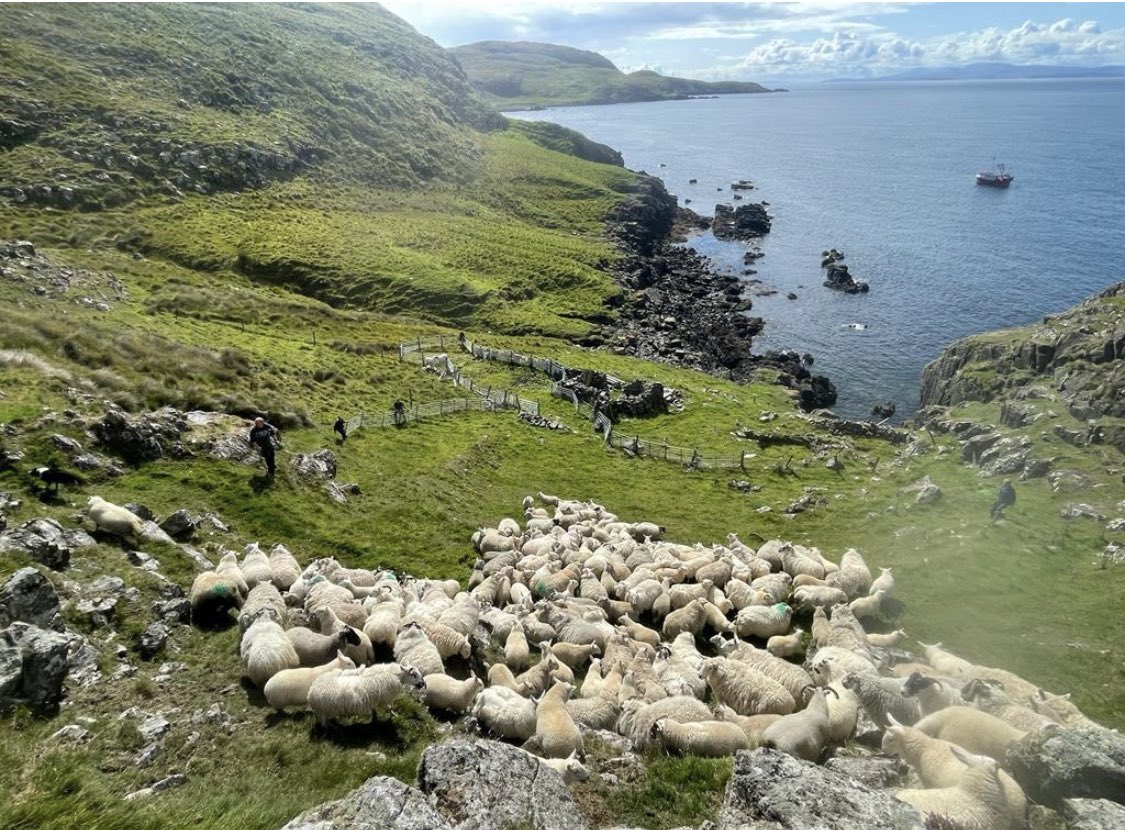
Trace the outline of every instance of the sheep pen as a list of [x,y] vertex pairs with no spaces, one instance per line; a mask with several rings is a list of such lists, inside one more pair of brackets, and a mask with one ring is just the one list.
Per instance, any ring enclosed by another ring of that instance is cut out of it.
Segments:
[[[591,501],[527,497],[523,525],[509,518],[473,534],[475,561],[465,583],[348,567],[333,559],[316,559],[297,573],[285,547],[284,569],[269,570],[269,559],[252,545],[256,585],[242,610],[242,653],[250,683],[265,692],[270,710],[311,711],[319,728],[336,718],[377,718],[402,695],[411,695],[454,729],[517,744],[559,768],[567,758],[596,772],[600,761],[584,753],[631,746],[634,752],[722,757],[764,745],[813,763],[877,752],[888,726],[918,721],[923,713],[910,693],[920,680],[956,690],[987,675],[1009,705],[1044,711],[1043,720],[1064,723],[1041,704],[1049,693],[1010,673],[974,664],[933,646],[911,653],[886,604],[889,568],[875,581],[858,550],[847,550],[837,564],[815,548],[775,539],[753,549],[731,534],[725,544],[678,543],[655,523],[626,521]],[[1003,752],[981,742],[977,724],[996,719],[958,699],[955,706],[919,722],[918,727],[970,753],[990,754],[1003,766]],[[212,579],[201,576],[196,594],[205,599],[231,580],[226,560]],[[902,800],[935,807],[957,800],[908,796]],[[929,784],[915,773],[903,782],[910,794]],[[365,649],[338,654],[362,633]],[[958,821],[957,807],[949,807],[948,821]],[[568,784],[578,786],[584,777],[568,776]]]

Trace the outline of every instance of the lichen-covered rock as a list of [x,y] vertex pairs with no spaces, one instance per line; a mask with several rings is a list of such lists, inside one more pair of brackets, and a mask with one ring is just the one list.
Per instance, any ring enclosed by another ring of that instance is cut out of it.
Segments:
[[1069,830],[1125,830],[1125,806],[1105,799],[1065,799],[1061,811],[1067,821]]
[[363,785],[337,801],[328,802],[308,810],[287,823],[282,830],[450,830],[450,826],[418,790],[390,777],[378,776],[369,779]]
[[921,830],[922,818],[909,806],[894,799],[890,793],[871,789],[848,775],[805,762],[771,749],[738,752],[717,823],[718,830]]
[[[0,632],[0,651],[7,649],[17,649],[21,657],[20,677],[9,693],[9,698],[22,700],[34,710],[53,710],[63,696],[63,683],[67,675],[69,638],[62,634],[17,621]],[[13,662],[9,651],[8,662]]]
[[[34,519],[0,532],[0,553],[20,552],[54,570],[62,570],[68,567],[74,544],[60,524],[52,519]],[[81,542],[81,536],[74,539]]]
[[199,520],[194,517],[185,509],[180,509],[167,516],[158,526],[169,536],[176,539],[183,538],[187,539],[194,535],[199,524]]
[[1107,799],[1125,804],[1125,735],[1098,727],[1068,728],[1052,726],[1029,734],[1009,748],[1004,765],[1024,790],[1030,800],[1058,809],[1065,799]]
[[24,622],[61,632],[64,627],[60,612],[60,603],[58,595],[52,583],[34,568],[28,567],[19,570],[8,579],[0,589],[0,627],[5,627],[14,622]]
[[337,467],[336,455],[330,450],[322,449],[310,454],[299,453],[294,456],[290,463],[295,473],[300,477],[327,480],[333,479],[336,475]]
[[133,416],[116,407],[111,407],[101,420],[93,425],[92,430],[100,443],[130,461],[154,460],[165,456],[182,457],[190,454],[180,441],[181,436],[190,428],[184,414],[170,407]]
[[429,747],[423,755],[418,772],[419,785],[455,830],[505,830],[510,827],[526,825],[537,830],[586,830],[586,825],[560,775],[523,750],[499,742],[462,740],[458,739]]

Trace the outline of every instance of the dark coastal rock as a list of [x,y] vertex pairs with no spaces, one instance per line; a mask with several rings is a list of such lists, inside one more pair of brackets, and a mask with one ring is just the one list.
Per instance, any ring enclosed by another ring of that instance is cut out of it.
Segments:
[[890,793],[869,788],[849,775],[802,761],[771,749],[738,752],[717,823],[717,830],[916,830],[922,826],[921,818],[911,807],[894,799]]
[[418,769],[419,787],[456,830],[502,830],[516,826],[526,826],[535,830],[586,830],[586,824],[560,775],[523,750],[502,743],[490,741],[471,741],[459,739],[428,747],[424,753]]
[[848,266],[835,262],[831,262],[825,266],[825,275],[824,286],[852,294],[869,292],[870,286],[866,283],[857,281],[849,272]]
[[57,631],[64,631],[64,626],[60,611],[60,603],[58,595],[52,583],[34,568],[27,567],[19,570],[8,579],[0,589],[0,628],[5,627],[14,622],[23,622]]
[[754,240],[770,232],[771,221],[763,203],[749,203],[735,208],[729,205],[716,204],[712,224],[712,231],[716,238],[727,240]]
[[303,813],[286,824],[282,830],[395,830],[451,830],[449,823],[431,806],[422,792],[391,777],[377,776],[369,779],[363,785],[337,801],[328,802]]
[[1037,732],[1030,733],[1009,748],[1004,765],[1032,800],[1057,809],[1061,808],[1065,799],[1079,798],[1106,799],[1125,804],[1125,735],[1099,727],[1067,728],[1052,726]]

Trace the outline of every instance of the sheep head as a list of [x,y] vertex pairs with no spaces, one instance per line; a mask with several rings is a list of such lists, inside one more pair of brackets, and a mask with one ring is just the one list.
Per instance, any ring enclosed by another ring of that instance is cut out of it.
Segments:
[[926,675],[919,671],[913,671],[907,678],[902,687],[902,692],[904,696],[911,697],[916,695],[923,689],[936,684],[940,684],[940,681],[936,678]]

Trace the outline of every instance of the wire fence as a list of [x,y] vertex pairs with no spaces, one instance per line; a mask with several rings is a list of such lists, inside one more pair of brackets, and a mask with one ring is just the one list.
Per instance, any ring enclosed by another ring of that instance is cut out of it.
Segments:
[[489,398],[457,398],[406,407],[400,410],[373,414],[359,413],[347,421],[347,430],[349,434],[360,427],[379,428],[394,426],[404,426],[411,422],[419,422],[429,418],[442,416],[458,412],[471,411],[495,411],[501,409],[514,409],[514,406],[506,406]]

